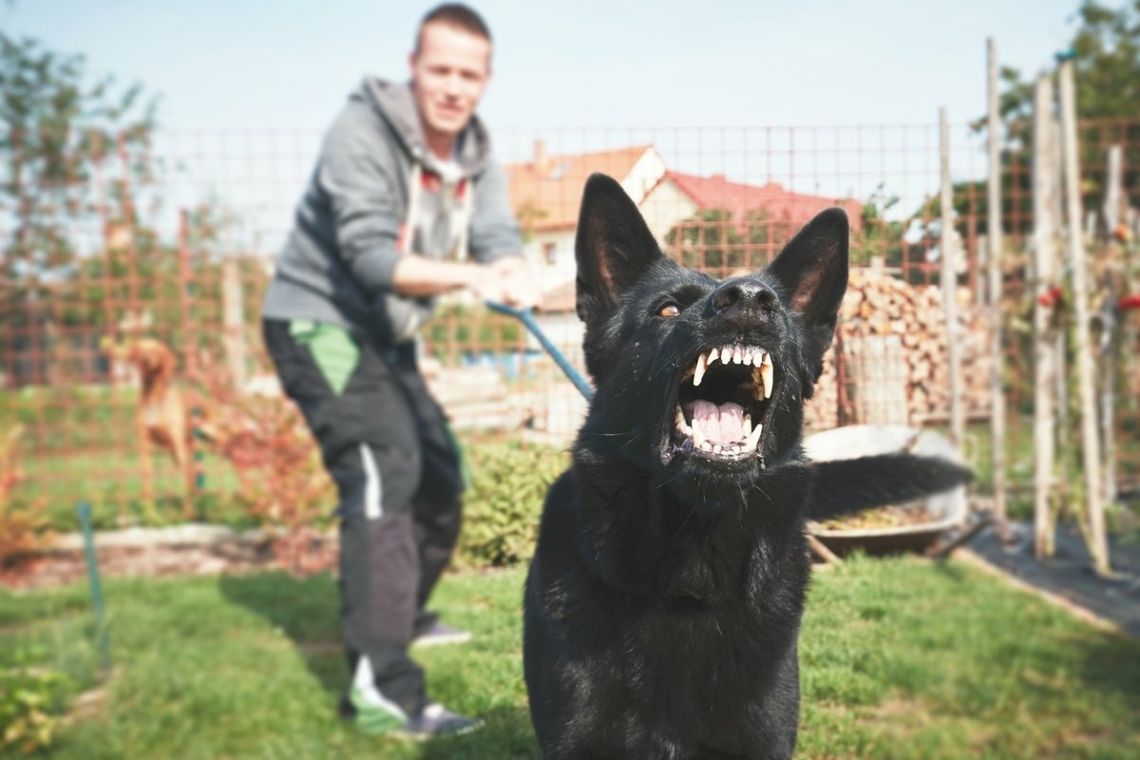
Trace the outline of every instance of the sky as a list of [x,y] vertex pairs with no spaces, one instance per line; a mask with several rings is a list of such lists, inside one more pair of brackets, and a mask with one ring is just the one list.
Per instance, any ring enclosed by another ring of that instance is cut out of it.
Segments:
[[[492,127],[655,127],[925,123],[936,121],[939,106],[946,106],[952,121],[965,122],[985,112],[985,38],[994,36],[1002,63],[1030,73],[1051,65],[1053,54],[1071,37],[1073,13],[1080,0],[964,0],[936,3],[907,0],[752,2],[635,1],[507,2],[489,0],[473,4],[487,19],[495,39],[494,77],[480,113]],[[289,127],[319,129],[328,123],[347,93],[365,73],[404,79],[414,28],[429,4],[373,0],[5,0],[0,3],[0,27],[12,35],[38,37],[52,50],[85,54],[91,74],[112,74],[125,83],[137,81],[161,96],[161,124],[178,129]]]

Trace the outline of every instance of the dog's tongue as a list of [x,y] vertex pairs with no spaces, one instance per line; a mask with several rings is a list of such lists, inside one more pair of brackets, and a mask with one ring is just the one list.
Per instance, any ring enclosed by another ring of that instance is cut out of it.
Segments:
[[707,400],[697,400],[693,403],[691,414],[693,429],[699,428],[704,439],[714,444],[727,445],[745,441],[749,433],[744,427],[744,409],[739,405],[731,402],[719,405]]

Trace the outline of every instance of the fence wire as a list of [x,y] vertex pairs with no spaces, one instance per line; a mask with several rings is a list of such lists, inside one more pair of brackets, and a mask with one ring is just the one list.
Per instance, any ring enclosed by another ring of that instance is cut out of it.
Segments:
[[[22,427],[22,498],[67,504],[82,497],[117,515],[126,503],[184,502],[192,491],[198,513],[238,493],[234,464],[194,432],[196,415],[205,414],[224,386],[236,398],[276,392],[260,339],[260,299],[319,148],[321,134],[295,130],[183,132],[168,129],[141,143],[122,140],[48,177],[26,197],[6,196],[0,211],[0,238],[6,261],[0,281],[0,424]],[[581,369],[581,329],[573,310],[574,226],[583,182],[595,170],[614,175],[637,202],[664,251],[678,261],[720,277],[762,268],[810,216],[828,206],[842,206],[851,220],[852,287],[807,420],[812,430],[864,421],[943,426],[948,417],[947,339],[940,295],[942,256],[954,257],[972,454],[984,460],[990,362],[984,278],[986,257],[985,135],[959,124],[951,135],[954,209],[951,251],[940,250],[938,127],[933,124],[859,126],[498,130],[495,148],[511,179],[511,200],[524,235],[524,250],[545,289],[543,327]],[[459,298],[446,299],[420,338],[425,371],[458,427],[566,445],[585,411],[584,403],[518,324]],[[1025,503],[1032,489],[1031,170],[1023,128],[1010,124],[1002,145],[1002,319],[1009,440],[1007,483]],[[1136,213],[1140,198],[1140,122],[1102,121],[1081,124],[1082,189],[1098,308],[1108,309],[1112,278],[1137,293]],[[169,352],[170,384],[182,394],[194,463],[192,480],[161,441],[141,444],[149,412],[139,404],[147,369],[138,346],[144,338]],[[1117,472],[1125,487],[1140,477],[1140,386],[1137,311],[1119,313],[1115,326],[1120,358],[1113,376],[1100,378],[1116,388]],[[1104,229],[1099,212],[1107,183],[1107,150],[1122,145],[1129,232]],[[1057,427],[1064,438],[1075,416],[1063,405]]]

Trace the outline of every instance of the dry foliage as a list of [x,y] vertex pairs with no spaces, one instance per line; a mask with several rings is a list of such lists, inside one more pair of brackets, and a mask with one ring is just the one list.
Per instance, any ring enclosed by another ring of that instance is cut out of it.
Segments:
[[16,425],[0,432],[0,567],[7,565],[21,556],[29,553],[39,546],[45,529],[45,521],[37,515],[35,505],[18,505],[12,495],[22,476],[19,461],[19,445],[23,430],[22,426]]
[[222,372],[204,374],[203,393],[193,406],[204,413],[194,423],[196,434],[206,442],[210,449],[231,463],[239,482],[238,497],[255,519],[264,526],[277,531],[274,548],[282,562],[296,571],[306,571],[308,550],[319,535],[314,527],[330,514],[330,505],[334,502],[332,482],[321,465],[317,447],[297,407],[288,399],[247,394],[236,391]]

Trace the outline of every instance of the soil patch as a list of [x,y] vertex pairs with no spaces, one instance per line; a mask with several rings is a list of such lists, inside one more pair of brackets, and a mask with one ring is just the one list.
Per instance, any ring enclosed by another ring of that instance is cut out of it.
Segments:
[[[338,544],[335,534],[311,532],[285,536],[274,536],[260,531],[238,532],[216,526],[189,525],[158,529],[137,529],[96,533],[95,540],[99,571],[102,577],[159,577],[207,575],[277,569],[303,575],[335,568]],[[47,548],[8,559],[0,568],[0,584],[9,588],[34,589],[59,586],[83,581],[88,574],[81,536],[61,536]]]

